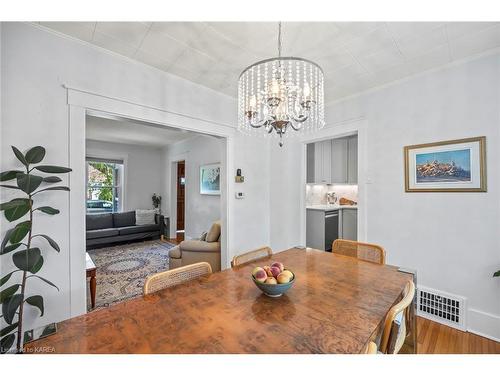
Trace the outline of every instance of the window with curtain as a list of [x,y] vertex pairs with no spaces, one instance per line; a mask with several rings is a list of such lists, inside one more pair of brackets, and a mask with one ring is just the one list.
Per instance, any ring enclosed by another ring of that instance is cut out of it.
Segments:
[[123,161],[118,160],[87,158],[86,163],[87,178],[86,195],[86,201],[87,213],[91,214],[96,213],[104,213],[121,212],[123,206],[122,202],[123,190]]

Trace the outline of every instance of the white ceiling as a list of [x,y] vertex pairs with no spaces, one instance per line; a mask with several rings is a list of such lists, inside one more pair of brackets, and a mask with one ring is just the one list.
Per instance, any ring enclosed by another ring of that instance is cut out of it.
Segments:
[[[291,55],[310,59],[322,66],[325,76],[325,102],[335,100],[467,57],[475,55],[500,46],[500,22],[328,22],[285,22],[283,26],[283,55]],[[217,23],[187,22],[39,22],[44,26],[99,46],[235,97],[237,93],[237,79],[244,68],[258,60],[277,55],[277,23],[235,22]]]
[[187,139],[199,135],[196,133],[160,126],[149,125],[137,122],[132,122],[116,119],[111,119],[91,116],[87,116],[86,123],[86,139],[108,142],[148,146],[155,147],[161,147]]

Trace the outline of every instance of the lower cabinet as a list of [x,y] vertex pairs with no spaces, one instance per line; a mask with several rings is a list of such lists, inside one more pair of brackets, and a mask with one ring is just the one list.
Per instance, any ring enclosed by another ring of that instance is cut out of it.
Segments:
[[321,250],[331,251],[333,241],[339,237],[340,219],[339,210],[325,211],[308,209],[306,217],[306,246],[309,247]]
[[341,224],[341,228],[340,232],[341,234],[340,238],[350,240],[357,241],[357,209],[342,209]]
[[343,209],[326,211],[310,209],[307,209],[306,216],[306,246],[320,250],[331,251],[333,242],[339,238],[351,240],[357,240],[357,209]]

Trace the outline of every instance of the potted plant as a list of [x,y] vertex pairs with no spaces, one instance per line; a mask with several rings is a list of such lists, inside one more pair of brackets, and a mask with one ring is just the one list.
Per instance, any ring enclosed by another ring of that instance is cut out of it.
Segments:
[[[59,244],[46,234],[32,232],[34,220],[41,214],[48,215],[57,215],[60,211],[53,207],[36,205],[35,201],[39,194],[55,191],[70,191],[67,186],[49,186],[62,181],[59,177],[47,174],[54,174],[69,173],[72,169],[64,167],[49,165],[37,165],[44,159],[46,151],[42,146],[33,147],[23,154],[18,148],[11,146],[16,157],[23,165],[22,169],[10,170],[0,173],[1,182],[15,180],[14,183],[0,184],[2,188],[15,190],[23,195],[0,204],[0,211],[3,211],[5,218],[11,223],[19,221],[14,227],[7,230],[0,246],[0,256],[11,256],[15,269],[0,277],[0,302],[2,306],[2,317],[7,325],[0,332],[0,353],[8,352],[16,340],[16,351],[21,354],[23,343],[23,321],[25,303],[40,310],[40,316],[44,315],[44,298],[40,295],[32,295],[28,292],[29,281],[37,279],[59,290],[55,284],[38,274],[43,267],[44,261],[40,244],[48,244],[53,250],[60,252]],[[43,175],[33,174],[41,171]]]
[[161,196],[154,193],[152,197],[152,200],[153,206],[156,210],[158,214],[161,214]]

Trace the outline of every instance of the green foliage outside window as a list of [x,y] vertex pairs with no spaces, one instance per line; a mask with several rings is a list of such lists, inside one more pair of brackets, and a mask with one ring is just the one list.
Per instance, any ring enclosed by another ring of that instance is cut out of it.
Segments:
[[93,189],[99,191],[98,199],[108,201],[113,201],[114,170],[114,166],[115,165],[101,162],[89,162],[88,165],[94,169],[89,168],[88,189],[88,196],[91,197]]

